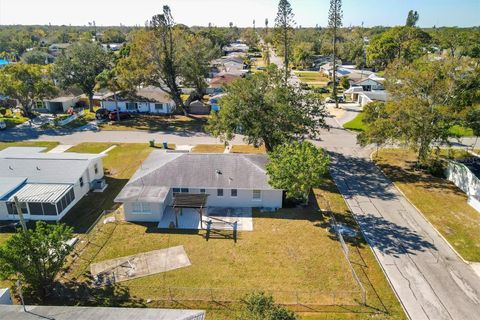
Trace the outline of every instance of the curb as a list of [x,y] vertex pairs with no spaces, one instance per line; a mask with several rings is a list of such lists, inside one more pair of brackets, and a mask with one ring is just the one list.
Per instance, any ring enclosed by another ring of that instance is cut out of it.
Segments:
[[425,216],[421,210],[413,203],[412,202],[396,184],[388,178],[381,168],[378,167],[373,159],[373,154],[377,151],[373,151],[370,155],[370,159],[380,171],[384,177],[390,181],[395,188],[407,201],[411,205],[421,214],[421,216],[435,231],[447,244],[458,257],[466,264],[470,266],[473,262],[465,260],[450,243],[437,229]]

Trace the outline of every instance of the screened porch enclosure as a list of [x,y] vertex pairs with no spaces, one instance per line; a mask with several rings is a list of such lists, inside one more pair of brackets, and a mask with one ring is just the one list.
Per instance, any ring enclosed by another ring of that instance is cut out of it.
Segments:
[[39,184],[27,184],[22,188],[11,196],[6,204],[8,213],[12,215],[18,215],[16,204],[15,206],[14,198],[17,197],[23,215],[48,216],[54,216],[61,215],[64,211],[75,199],[73,185]]

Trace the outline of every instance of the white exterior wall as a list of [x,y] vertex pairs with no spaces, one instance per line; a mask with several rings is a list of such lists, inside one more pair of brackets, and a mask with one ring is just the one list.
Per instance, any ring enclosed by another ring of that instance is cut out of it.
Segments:
[[[82,174],[83,180],[83,186],[80,186],[80,179],[74,184],[73,189],[75,198],[60,214],[55,216],[43,215],[36,215],[24,214],[24,218],[28,220],[37,220],[54,221],[59,220],[67,214],[90,190],[90,186],[93,181],[104,177],[103,162],[101,158],[91,162],[87,170]],[[18,217],[15,215],[9,215],[7,210],[6,203],[0,201],[0,220],[18,220]],[[96,175],[94,167],[96,163],[98,167],[98,173]]]
[[480,179],[475,176],[466,166],[460,163],[453,161],[449,161],[449,163],[445,173],[448,180],[452,181],[455,185],[463,191],[469,196],[475,196],[480,198]]
[[0,289],[0,305],[12,305],[12,302],[10,293],[10,289],[8,288],[4,288]]
[[472,196],[468,198],[468,204],[478,211],[480,214],[480,199]]
[[133,210],[133,203],[124,203],[124,215],[126,221],[137,222],[159,222],[163,216],[163,213],[165,208],[164,203],[149,203],[151,211],[150,213],[135,213]]
[[[206,192],[209,196],[207,202],[207,207],[245,207],[258,208],[262,207],[269,208],[282,208],[283,191],[279,190],[261,190],[261,196],[262,196],[260,200],[253,200],[253,190],[249,189],[237,189],[237,197],[231,197],[231,189],[223,189],[223,197],[217,196],[217,189],[206,189]],[[189,188],[189,193],[200,193],[200,189]],[[166,203],[170,206],[172,205],[173,197]]]
[[375,81],[370,79],[367,79],[362,81],[354,84],[356,85],[354,86],[371,86],[371,89],[374,90],[384,90],[384,86],[381,84]]
[[[118,108],[123,112],[129,112],[133,113],[137,112],[144,113],[150,112],[148,113],[169,114],[173,112],[174,106],[174,102],[163,102],[164,106],[163,110],[155,110],[155,103],[145,102],[136,102],[139,109],[135,110],[127,110],[127,104],[130,101],[118,101]],[[115,111],[117,107],[115,101],[101,101],[101,106],[106,109],[110,111]],[[162,102],[158,102],[158,104]]]

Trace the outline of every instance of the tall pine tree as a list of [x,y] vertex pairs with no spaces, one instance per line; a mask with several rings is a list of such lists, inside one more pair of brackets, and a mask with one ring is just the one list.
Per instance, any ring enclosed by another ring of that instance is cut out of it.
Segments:
[[342,9],[342,0],[330,0],[329,19],[328,23],[328,27],[332,30],[333,36],[333,52],[332,56],[333,78],[333,90],[332,94],[335,101],[335,107],[338,108],[337,85],[336,68],[337,70],[336,57],[336,49],[338,30],[342,25],[343,12]]
[[280,0],[279,2],[277,16],[275,20],[275,39],[277,43],[281,43],[284,50],[284,61],[285,83],[287,83],[289,75],[289,50],[291,39],[291,34],[293,31],[293,27],[295,23],[294,19],[294,15],[290,4],[288,0]]

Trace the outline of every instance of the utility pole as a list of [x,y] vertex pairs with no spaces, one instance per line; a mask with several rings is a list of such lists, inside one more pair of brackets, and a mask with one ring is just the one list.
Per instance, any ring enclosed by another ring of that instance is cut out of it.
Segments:
[[20,280],[18,280],[17,279],[16,284],[20,298],[23,308],[24,312],[27,312],[24,300],[23,293],[21,285],[22,285]]
[[22,209],[18,200],[17,196],[14,196],[14,201],[16,208],[17,213],[19,217],[20,223],[22,227],[23,232],[26,236],[28,234],[28,230],[24,219]]

